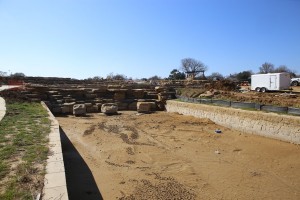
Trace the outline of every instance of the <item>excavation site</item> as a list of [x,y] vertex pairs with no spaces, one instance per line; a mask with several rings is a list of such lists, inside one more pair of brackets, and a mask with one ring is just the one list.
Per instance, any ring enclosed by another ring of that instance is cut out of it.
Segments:
[[[74,146],[90,170],[96,185],[104,199],[295,199],[299,198],[300,174],[299,146],[284,142],[258,136],[246,134],[218,125],[206,118],[199,119],[191,116],[186,116],[176,113],[158,112],[140,115],[133,111],[123,111],[116,115],[108,116],[101,114],[92,114],[87,117],[57,117],[62,133]],[[90,190],[89,184],[85,182],[79,169],[76,174],[72,174],[78,182],[72,182],[74,177],[70,177],[70,183],[75,185],[71,189],[74,198],[82,195],[82,200],[90,196],[97,196],[98,192]],[[68,184],[68,168],[77,168],[77,162],[68,148],[64,149],[64,138],[62,144],[63,152],[67,154],[65,158],[66,175]],[[222,133],[215,133],[219,129]]]
[[[29,102],[28,105],[40,105],[49,113],[50,129],[47,156],[44,180],[38,179],[43,182],[41,199],[89,199],[93,200],[104,199],[136,200],[177,199],[300,199],[300,147],[300,140],[299,93],[258,93],[254,91],[243,92],[235,90],[235,85],[228,82],[194,81],[192,86],[182,82],[163,81],[155,84],[137,84],[125,82],[80,82],[75,80],[59,78],[52,79],[38,78],[28,78],[23,85],[1,92],[1,96],[6,100],[8,117],[24,112],[9,108],[12,102]],[[28,173],[23,181],[30,185],[35,179]],[[5,179],[1,179],[1,189],[6,185]],[[19,168],[11,168],[12,172],[18,173]],[[35,184],[37,194],[42,190]],[[276,104],[270,104],[269,99],[273,99]],[[18,152],[27,152],[22,147]],[[37,118],[43,117],[38,113]],[[14,159],[8,162],[15,163]],[[300,88],[296,86],[294,91]]]

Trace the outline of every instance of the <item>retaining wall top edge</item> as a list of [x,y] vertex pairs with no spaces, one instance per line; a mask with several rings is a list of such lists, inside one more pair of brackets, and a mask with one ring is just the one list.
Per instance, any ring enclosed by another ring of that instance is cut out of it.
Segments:
[[225,107],[217,106],[213,105],[201,104],[192,103],[184,102],[173,100],[166,100],[168,101],[166,103],[168,107],[168,104],[175,104],[180,105],[186,107],[193,107],[193,108],[197,107],[201,108],[201,110],[207,111],[209,112],[213,110],[215,112],[224,114],[228,113],[229,114],[235,113],[245,117],[253,118],[253,114],[258,119],[269,121],[269,120],[273,121],[277,121],[281,123],[291,124],[295,124],[299,125],[300,123],[300,117],[294,116],[286,115],[275,113],[269,113],[261,111],[249,110],[245,110],[237,108]]

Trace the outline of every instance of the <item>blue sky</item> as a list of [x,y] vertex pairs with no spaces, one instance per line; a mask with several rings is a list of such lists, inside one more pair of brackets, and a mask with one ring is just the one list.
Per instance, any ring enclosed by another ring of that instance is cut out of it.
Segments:
[[283,64],[300,73],[300,0],[34,0],[0,0],[0,71],[11,72],[22,72],[29,76],[48,76],[71,77],[81,79],[96,76],[106,77],[110,72],[127,75],[127,77],[140,78],[156,75],[163,77],[167,77],[172,69],[179,68],[181,59],[188,57],[194,58],[201,61],[208,66],[207,76],[213,72],[218,72],[225,75],[246,70],[258,71],[259,66],[265,62],[272,62],[276,67]]

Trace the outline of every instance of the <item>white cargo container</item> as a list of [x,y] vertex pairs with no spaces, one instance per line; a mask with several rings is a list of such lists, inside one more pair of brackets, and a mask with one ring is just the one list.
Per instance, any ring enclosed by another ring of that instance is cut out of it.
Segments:
[[254,90],[258,92],[274,91],[289,89],[290,85],[291,78],[289,73],[288,73],[282,72],[284,73],[276,73],[260,74],[252,75],[251,78],[251,90]]

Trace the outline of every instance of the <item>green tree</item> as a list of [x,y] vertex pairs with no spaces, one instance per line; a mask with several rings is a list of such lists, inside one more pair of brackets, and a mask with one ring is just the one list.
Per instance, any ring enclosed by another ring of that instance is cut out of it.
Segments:
[[155,80],[153,81],[157,80],[161,80],[162,78],[156,75],[153,76],[148,78],[148,80]]
[[12,73],[11,77],[25,77],[25,74],[21,72],[17,72],[13,74]]
[[207,77],[207,79],[212,80],[223,80],[224,78],[225,77],[221,74],[217,72],[213,72],[212,74]]
[[236,76],[237,80],[240,81],[249,81],[251,78],[252,73],[253,75],[252,71],[243,71],[236,74]]
[[168,79],[175,80],[181,80],[185,79],[185,73],[178,71],[180,70],[174,69],[170,72],[170,74],[168,78]]

